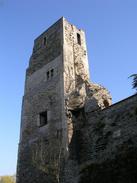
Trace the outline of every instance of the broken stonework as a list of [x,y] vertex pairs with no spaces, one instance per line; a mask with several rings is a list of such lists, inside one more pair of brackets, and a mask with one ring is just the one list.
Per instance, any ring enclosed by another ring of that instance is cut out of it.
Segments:
[[90,82],[89,75],[87,52],[85,36],[84,31],[67,22],[65,18],[61,18],[34,41],[34,47],[26,74],[25,89],[22,105],[20,137],[18,156],[17,173],[17,183],[101,183],[136,183],[137,177],[136,171],[137,169],[137,95],[132,96],[116,104],[112,105],[111,100],[111,96],[107,89],[100,85]]
[[103,109],[111,105],[112,103],[112,99],[110,93],[109,94],[108,90],[101,86],[97,84],[91,83],[89,83],[86,85],[87,95],[85,103],[85,112],[91,112],[101,109]]

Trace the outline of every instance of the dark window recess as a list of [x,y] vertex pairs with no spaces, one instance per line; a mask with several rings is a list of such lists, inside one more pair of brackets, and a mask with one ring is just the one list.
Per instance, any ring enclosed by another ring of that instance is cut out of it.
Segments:
[[41,127],[47,124],[48,120],[47,122],[47,111],[43,112],[41,112],[40,115],[40,127]]
[[47,39],[48,38],[44,37],[44,45],[48,44],[47,43]]
[[109,102],[106,100],[103,101],[105,107],[109,107]]
[[51,69],[51,77],[53,77],[54,73],[54,69]]
[[81,37],[79,33],[77,33],[77,42],[80,46],[81,44]]
[[47,81],[50,77],[50,72],[48,70],[47,75]]

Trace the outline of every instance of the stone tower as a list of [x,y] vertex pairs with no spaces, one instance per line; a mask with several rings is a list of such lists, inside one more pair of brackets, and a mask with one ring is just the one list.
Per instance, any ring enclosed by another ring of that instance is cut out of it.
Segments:
[[51,182],[51,179],[58,180],[60,165],[63,158],[67,156],[68,146],[69,141],[65,102],[69,94],[77,88],[79,77],[83,80],[88,80],[89,78],[87,56],[87,52],[85,42],[85,36],[83,31],[70,24],[63,18],[58,21],[38,37],[34,42],[34,46],[32,55],[30,59],[29,67],[26,72],[25,95],[24,93],[22,108],[21,127],[19,148],[17,181],[18,183],[43,182]]
[[[103,108],[111,103],[108,96],[105,98],[107,91],[98,85],[92,84],[89,83],[89,72],[88,65],[86,44],[84,31],[67,22],[64,18],[61,18],[37,38],[34,42],[33,52],[30,59],[29,66],[26,72],[25,91],[23,99],[22,108],[21,122],[20,139],[18,156],[17,175],[17,183],[48,183],[67,182],[66,177],[68,177],[68,182],[74,182],[70,180],[73,179],[77,173],[79,164],[82,158],[82,154],[80,151],[80,145],[77,146],[78,143],[79,129],[84,118],[83,107],[86,106],[84,110],[87,113],[89,109],[94,110],[99,107]],[[81,118],[75,123],[77,116],[81,116]],[[101,95],[94,95],[95,91],[99,93]],[[100,98],[99,102],[95,99]]]

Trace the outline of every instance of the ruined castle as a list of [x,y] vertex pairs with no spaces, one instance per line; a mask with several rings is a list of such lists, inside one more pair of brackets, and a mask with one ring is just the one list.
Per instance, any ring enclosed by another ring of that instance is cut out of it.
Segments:
[[124,100],[112,105],[111,101],[111,97],[108,91],[103,87],[90,81],[88,64],[86,43],[84,31],[69,23],[65,18],[61,18],[37,38],[35,40],[32,54],[29,62],[29,66],[26,72],[25,91],[23,98],[22,107],[20,135],[17,170],[17,183],[137,183],[137,95],[134,95]]

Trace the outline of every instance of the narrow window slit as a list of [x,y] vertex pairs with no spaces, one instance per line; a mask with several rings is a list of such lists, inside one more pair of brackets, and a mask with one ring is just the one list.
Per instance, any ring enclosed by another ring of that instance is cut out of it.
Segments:
[[81,44],[81,37],[79,33],[77,33],[77,42],[80,46]]
[[48,70],[47,75],[47,80],[49,80],[50,76],[50,72]]
[[45,47],[47,44],[47,39],[48,38],[44,37],[44,43],[43,41]]

